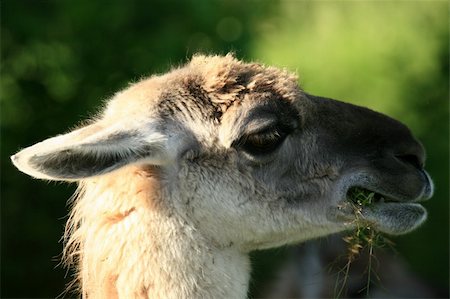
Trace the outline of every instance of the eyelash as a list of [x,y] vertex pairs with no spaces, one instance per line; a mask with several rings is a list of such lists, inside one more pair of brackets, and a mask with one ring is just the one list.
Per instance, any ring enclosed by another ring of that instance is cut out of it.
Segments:
[[243,137],[239,144],[240,148],[246,152],[253,155],[263,155],[268,154],[276,150],[286,138],[287,134],[285,131],[280,128],[274,128],[258,133],[251,134]]

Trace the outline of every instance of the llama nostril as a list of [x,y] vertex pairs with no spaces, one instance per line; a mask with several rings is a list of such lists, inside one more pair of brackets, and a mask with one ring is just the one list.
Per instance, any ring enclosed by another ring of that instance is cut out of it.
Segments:
[[404,163],[407,164],[413,165],[415,168],[419,169],[423,169],[424,165],[423,159],[417,155],[413,154],[404,154],[402,155],[395,155],[395,158]]

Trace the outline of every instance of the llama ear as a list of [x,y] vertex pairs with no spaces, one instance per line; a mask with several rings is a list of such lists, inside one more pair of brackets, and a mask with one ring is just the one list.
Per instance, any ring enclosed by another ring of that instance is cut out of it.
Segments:
[[145,163],[159,165],[166,163],[171,159],[167,149],[167,141],[164,135],[156,130],[154,124],[148,124],[138,127],[132,124],[117,124],[113,126],[105,126],[100,123],[96,123],[68,133],[51,138],[24,149],[11,157],[14,165],[23,172],[40,179],[71,181],[104,174],[129,164],[136,163]]

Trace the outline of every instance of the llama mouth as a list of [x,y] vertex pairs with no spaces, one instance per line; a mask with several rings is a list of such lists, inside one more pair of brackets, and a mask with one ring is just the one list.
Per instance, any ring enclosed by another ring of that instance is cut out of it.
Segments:
[[350,228],[364,226],[369,226],[381,232],[393,235],[399,235],[407,233],[419,227],[427,218],[427,213],[424,207],[417,203],[403,201],[391,196],[386,196],[381,193],[372,191],[361,187],[352,187],[347,190],[344,200],[329,215],[334,219],[345,223]]

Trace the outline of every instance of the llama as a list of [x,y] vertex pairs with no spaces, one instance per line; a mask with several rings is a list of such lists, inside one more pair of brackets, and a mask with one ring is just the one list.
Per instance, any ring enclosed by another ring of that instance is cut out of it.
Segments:
[[64,255],[66,263],[75,267],[82,296],[89,298],[246,298],[250,273],[249,252],[303,241],[351,229],[356,226],[355,214],[346,196],[348,189],[357,186],[380,194],[385,198],[362,210],[358,221],[369,222],[380,231],[392,234],[402,234],[412,231],[426,219],[426,210],[417,202],[431,197],[433,190],[431,179],[423,169],[424,151],[406,126],[388,117],[368,109],[308,94],[298,86],[296,76],[284,70],[255,63],[244,63],[231,56],[208,56],[196,55],[189,63],[166,74],[147,78],[114,95],[101,114],[83,126],[68,133],[51,138],[24,149],[12,157],[13,164],[22,171],[38,179],[75,182],[79,184],[66,230]]

